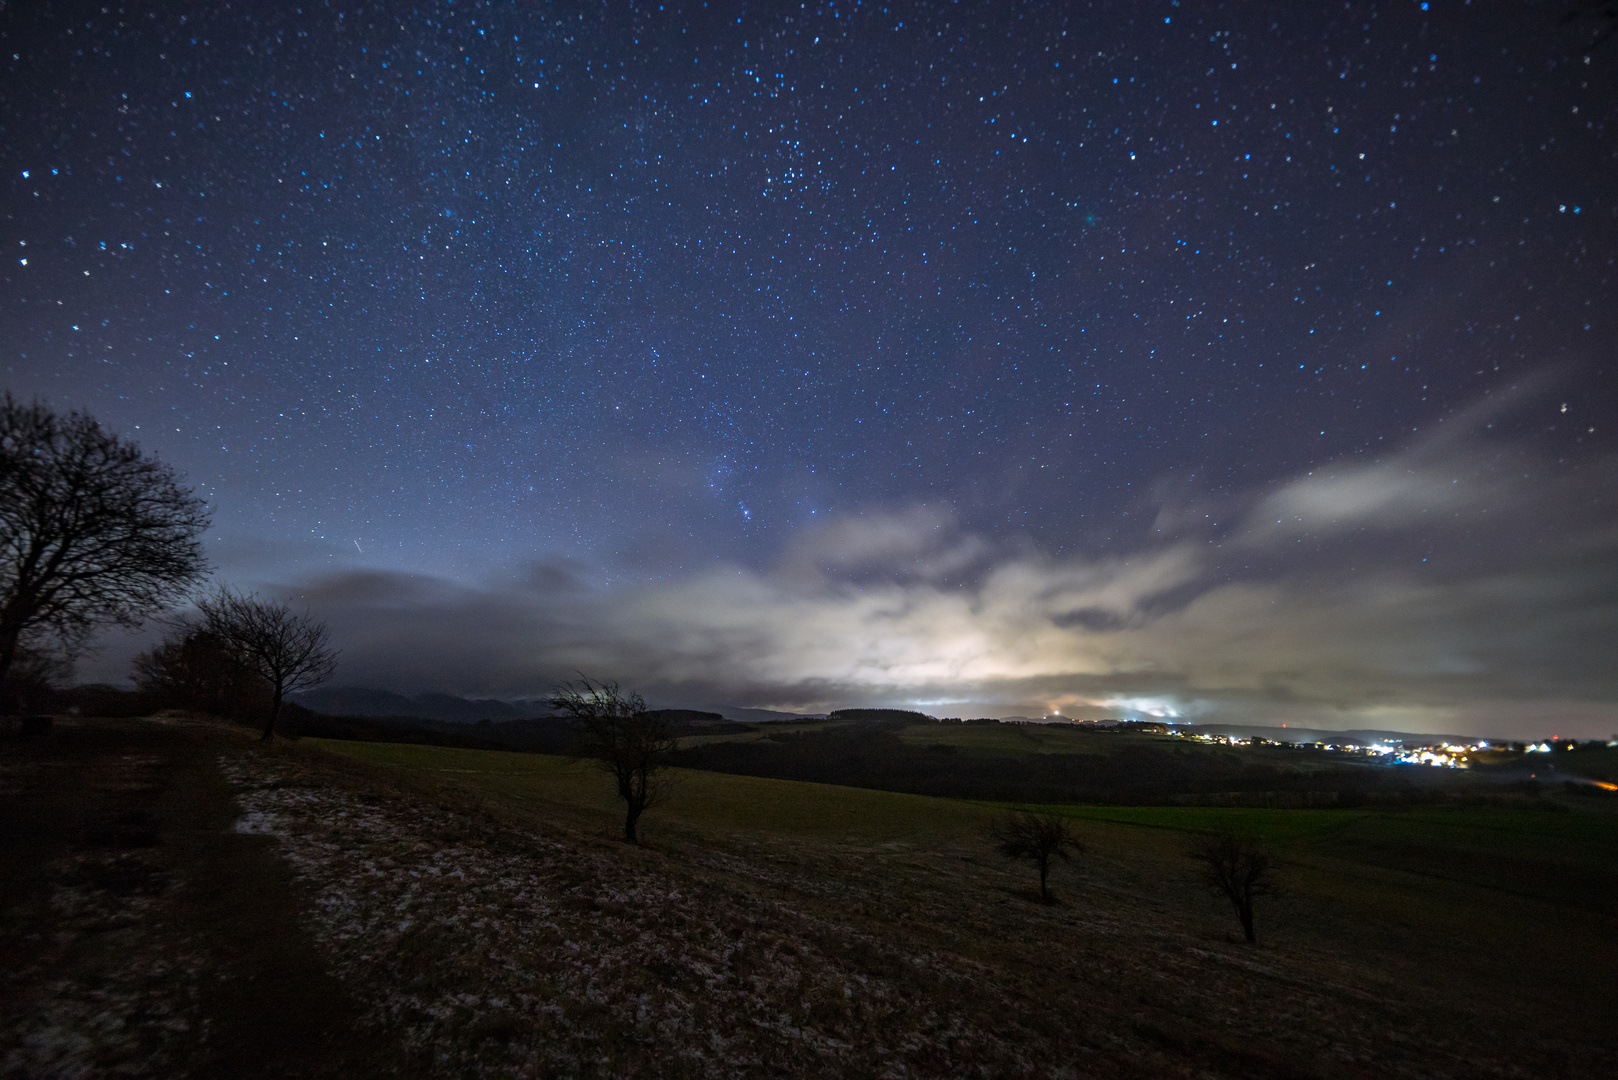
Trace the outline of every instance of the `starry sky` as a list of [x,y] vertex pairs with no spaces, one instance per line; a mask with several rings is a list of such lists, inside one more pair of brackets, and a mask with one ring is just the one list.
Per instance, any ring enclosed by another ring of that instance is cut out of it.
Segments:
[[[183,471],[215,510],[208,547],[221,581],[287,598],[328,621],[344,653],[339,684],[523,698],[576,670],[624,680],[658,703],[805,710],[889,704],[945,715],[1144,715],[1349,728],[1602,736],[1618,730],[1618,200],[1618,40],[1598,41],[1608,23],[1552,3],[639,4],[493,3],[116,4],[37,1],[0,6],[0,373],[12,392],[88,411]],[[80,676],[120,682],[148,633],[110,636]]]

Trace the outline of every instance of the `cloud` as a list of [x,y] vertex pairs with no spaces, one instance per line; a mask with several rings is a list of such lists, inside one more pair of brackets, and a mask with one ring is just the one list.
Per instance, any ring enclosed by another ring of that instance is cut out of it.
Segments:
[[[1373,559],[1379,544],[1402,535],[1421,542],[1452,541],[1457,533],[1487,533],[1479,546],[1512,558],[1544,541],[1547,528],[1589,530],[1602,515],[1611,526],[1613,501],[1608,484],[1616,475],[1612,458],[1592,458],[1574,466],[1543,454],[1525,443],[1488,435],[1496,422],[1535,399],[1545,380],[1535,380],[1456,413],[1407,447],[1368,460],[1356,456],[1331,462],[1288,478],[1266,490],[1238,495],[1241,510],[1227,509],[1224,516],[1240,522],[1230,538],[1243,548],[1267,548],[1308,538],[1324,541],[1346,536],[1355,539]],[[1384,550],[1403,553],[1407,545],[1393,544]]]
[[1129,619],[1143,599],[1185,581],[1192,567],[1185,551],[1176,549],[1129,559],[1055,562],[1032,555],[1007,559],[988,569],[980,584],[955,586],[939,580],[860,582],[827,581],[818,591],[807,591],[800,580],[734,569],[718,571],[631,595],[613,609],[617,636],[637,643],[653,675],[673,681],[701,678],[714,664],[735,664],[763,684],[784,687],[838,687],[893,695],[915,686],[981,684],[1062,674],[1111,671],[1118,661],[1061,623],[1071,611],[1104,611]]
[[933,506],[845,516],[797,537],[765,566],[723,565],[682,577],[601,586],[577,564],[541,563],[504,580],[474,586],[425,575],[347,570],[289,586],[282,593],[326,618],[344,650],[341,682],[398,690],[527,697],[578,671],[622,679],[664,704],[731,705],[808,711],[861,704],[915,706],[946,715],[1119,715],[1122,711],[1225,721],[1505,734],[1605,735],[1618,728],[1618,557],[1618,462],[1594,457],[1569,466],[1485,436],[1476,421],[1379,458],[1329,463],[1196,513],[1166,504],[1159,520],[1181,522],[1162,540],[1125,554],[1057,557],[969,530]]
[[980,537],[960,534],[955,520],[939,509],[920,506],[896,513],[877,512],[855,515],[821,525],[793,539],[776,566],[776,574],[810,584],[831,580],[960,580],[962,576],[982,566],[992,554],[992,547]]

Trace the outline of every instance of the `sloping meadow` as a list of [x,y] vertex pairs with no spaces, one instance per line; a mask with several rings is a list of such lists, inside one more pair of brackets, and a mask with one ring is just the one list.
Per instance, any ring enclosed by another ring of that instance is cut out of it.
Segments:
[[[994,809],[946,800],[713,774],[685,773],[670,802],[647,816],[649,846],[637,848],[610,839],[618,824],[606,779],[561,759],[440,748],[306,743],[294,751],[250,751],[222,759],[243,812],[237,828],[274,834],[307,889],[313,930],[337,975],[361,998],[367,1025],[403,1042],[416,1071],[441,1076],[1123,1076],[1578,1075],[1594,1068],[1607,1049],[1577,1025],[1523,1025],[1488,962],[1436,970],[1427,962],[1456,944],[1436,937],[1411,951],[1415,923],[1362,929],[1318,899],[1333,889],[1319,863],[1290,863],[1291,891],[1260,914],[1261,947],[1233,944],[1228,912],[1196,889],[1183,857],[1184,833],[1101,821],[1086,822],[1089,853],[1053,880],[1061,903],[1036,904],[1031,871],[996,860],[983,833]],[[1421,886],[1360,878],[1350,888],[1407,903]],[[1444,920],[1465,919],[1466,897],[1444,894]]]
[[656,857],[559,831],[514,832],[486,820],[403,798],[381,799],[332,783],[307,761],[256,755],[224,763],[244,810],[239,829],[276,834],[315,898],[315,927],[337,973],[367,999],[371,1023],[401,1032],[419,1067],[444,1076],[584,1076],[913,1075],[979,1065],[1020,1074],[1033,1068],[1015,1029],[988,1031],[963,1007],[983,973],[951,956],[901,953],[874,935],[728,882],[726,865],[705,873],[680,872]]

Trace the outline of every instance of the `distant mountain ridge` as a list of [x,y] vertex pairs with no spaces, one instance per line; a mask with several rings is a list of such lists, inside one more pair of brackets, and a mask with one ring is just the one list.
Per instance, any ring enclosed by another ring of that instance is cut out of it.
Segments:
[[[470,699],[451,694],[426,692],[413,697],[379,689],[363,687],[333,687],[288,694],[286,702],[321,718],[425,722],[463,726],[534,721],[560,721],[566,719],[552,712],[546,699]],[[124,718],[150,715],[168,705],[159,694],[102,683],[83,683],[53,690],[52,712],[106,718]],[[722,706],[712,709],[675,707],[648,709],[679,729],[725,722],[747,724],[823,719],[825,715]]]
[[[327,716],[411,718],[469,725],[481,721],[499,722],[552,716],[552,711],[544,699],[471,699],[445,693],[427,692],[412,697],[388,691],[363,687],[331,687],[312,690],[289,696],[288,700]],[[1428,742],[1437,740],[1472,741],[1469,736],[1420,734],[1379,730],[1338,731],[1322,729],[1232,724],[1189,724],[1184,722],[1162,721],[1168,725],[1203,734],[1226,734],[1248,737],[1255,735],[1278,741]],[[703,709],[741,723],[764,723],[823,718],[828,714],[791,713],[726,705]],[[895,719],[902,713],[890,710],[843,710],[849,720],[866,713],[893,712]],[[1021,717],[1003,717],[1001,722],[1043,722]],[[669,710],[672,714],[689,710]],[[919,718],[921,714],[903,714]]]
[[[470,699],[446,693],[426,692],[413,697],[374,688],[348,686],[319,688],[289,696],[288,700],[316,712],[331,716],[413,718],[455,723],[476,723],[483,720],[494,722],[549,716],[553,713],[545,699],[535,698],[508,701],[497,699]],[[697,711],[717,713],[730,720],[752,723],[786,721],[802,717],[819,718],[825,714],[803,714],[730,706],[702,706]],[[673,712],[686,712],[691,710],[677,709]]]
[[316,689],[290,696],[289,700],[315,712],[333,716],[402,717],[457,723],[476,723],[483,720],[502,721],[551,715],[551,710],[543,700],[529,699],[510,702],[497,699],[469,699],[445,693],[430,692],[411,697],[383,690],[359,687],[333,687]]
[[762,723],[785,722],[800,719],[823,719],[827,714],[821,713],[783,712],[776,710],[726,706],[715,706],[715,710],[723,714],[727,719],[747,723]]

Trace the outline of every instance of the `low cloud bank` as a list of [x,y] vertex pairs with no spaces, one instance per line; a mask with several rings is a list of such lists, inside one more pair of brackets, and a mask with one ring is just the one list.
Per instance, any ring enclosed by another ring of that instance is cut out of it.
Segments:
[[966,532],[928,508],[850,516],[798,537],[769,568],[726,567],[662,583],[593,588],[569,567],[539,565],[523,580],[476,588],[427,577],[378,572],[336,574],[285,591],[327,618],[344,647],[342,681],[406,691],[437,690],[476,695],[533,696],[576,671],[621,678],[660,703],[818,711],[854,705],[914,706],[941,715],[1179,716],[1190,720],[1593,737],[1618,730],[1618,630],[1618,468],[1608,459],[1570,468],[1457,431],[1377,460],[1340,462],[1212,507],[1164,504],[1159,512],[1162,541],[1126,555],[1059,559]]
[[[1165,716],[1197,721],[1528,736],[1611,737],[1618,724],[1618,459],[1592,458],[1570,464],[1484,437],[1485,411],[1398,453],[1319,466],[1265,488],[1222,497],[1160,495],[1150,545],[1103,557],[1050,557],[1017,540],[969,531],[934,508],[850,515],[798,535],[767,567],[729,566],[662,582],[601,586],[588,566],[538,563],[516,578],[472,586],[426,575],[379,571],[333,573],[271,589],[327,620],[343,650],[338,682],[406,692],[441,691],[475,697],[533,698],[578,671],[622,679],[660,705],[753,707],[806,713],[859,705],[917,708],[939,715]],[[121,635],[86,676],[122,682],[138,639]]]

